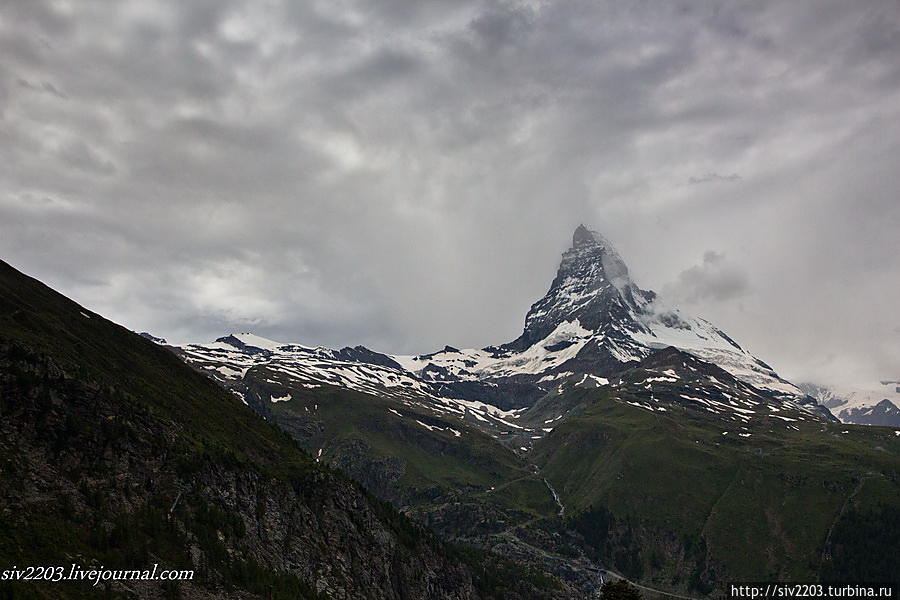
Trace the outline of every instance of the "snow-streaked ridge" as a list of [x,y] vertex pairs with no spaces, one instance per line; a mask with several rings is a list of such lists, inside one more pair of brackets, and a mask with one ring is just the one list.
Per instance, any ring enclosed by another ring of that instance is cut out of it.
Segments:
[[[598,233],[581,226],[575,231],[572,247],[564,254],[556,276],[547,294],[530,307],[521,337],[507,344],[479,349],[450,348],[424,355],[381,355],[361,347],[339,350],[278,342],[250,333],[231,334],[208,344],[179,345],[182,356],[231,387],[238,386],[250,369],[262,369],[274,380],[289,382],[292,390],[335,386],[422,406],[438,414],[451,415],[503,434],[526,428],[515,421],[541,395],[552,396],[572,387],[606,387],[615,374],[648,358],[656,350],[672,346],[718,367],[768,396],[777,408],[790,407],[812,414],[802,390],[779,377],[768,365],[751,354],[710,323],[664,306],[653,292],[640,289],[631,279],[626,264],[610,242]],[[686,393],[684,400],[706,406],[713,412],[729,410],[743,419],[753,411],[732,402],[727,395],[717,399]],[[654,384],[669,384],[674,375],[664,374],[642,383],[650,390]],[[636,403],[653,410],[666,410],[644,400]],[[485,399],[507,406],[519,406],[514,410],[502,410]]]

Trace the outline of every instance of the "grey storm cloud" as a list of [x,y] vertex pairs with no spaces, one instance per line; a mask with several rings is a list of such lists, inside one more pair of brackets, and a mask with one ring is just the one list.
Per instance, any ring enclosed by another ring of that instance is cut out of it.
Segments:
[[46,81],[39,83],[34,83],[24,79],[20,78],[16,80],[19,86],[32,91],[43,93],[48,93],[62,99],[67,99],[67,95],[51,83]]
[[750,286],[746,273],[738,267],[729,263],[724,255],[713,251],[704,252],[702,263],[691,267],[682,271],[675,282],[663,288],[666,295],[677,301],[692,305],[702,303],[731,301],[748,293]]
[[716,173],[707,173],[701,176],[693,176],[688,179],[688,183],[693,185],[714,182],[736,182],[742,179],[740,175],[736,173],[734,173],[727,175],[723,175]]
[[[0,256],[124,326],[178,340],[204,341],[234,330],[248,330],[277,339],[336,346],[361,343],[382,351],[423,352],[445,345],[478,346],[514,339],[529,305],[545,292],[575,226],[584,221],[616,243],[640,286],[671,291],[789,377],[855,380],[896,377],[900,368],[896,308],[900,303],[900,204],[897,200],[900,131],[900,11],[894,1],[704,2],[381,1],[305,2],[35,0],[0,4]],[[711,247],[726,258],[695,263]]]

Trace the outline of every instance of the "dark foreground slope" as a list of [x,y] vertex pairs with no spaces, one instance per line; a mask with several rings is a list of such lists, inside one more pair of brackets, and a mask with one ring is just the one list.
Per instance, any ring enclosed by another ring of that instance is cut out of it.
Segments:
[[488,555],[474,555],[449,547],[414,525],[337,472],[319,466],[287,436],[168,351],[84,309],[0,261],[0,532],[0,569],[32,565],[101,566],[118,569],[142,569],[159,562],[161,568],[195,569],[194,582],[177,584],[132,581],[94,588],[82,583],[0,583],[8,597],[275,598],[515,598],[568,597],[564,588],[548,578]]

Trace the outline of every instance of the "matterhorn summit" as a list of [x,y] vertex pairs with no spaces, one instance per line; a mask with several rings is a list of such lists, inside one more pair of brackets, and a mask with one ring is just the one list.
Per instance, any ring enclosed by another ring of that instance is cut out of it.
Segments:
[[562,256],[558,270],[547,293],[532,305],[526,316],[522,334],[513,342],[479,350],[440,352],[425,357],[394,357],[413,368],[426,363],[453,371],[459,365],[459,353],[469,353],[472,359],[465,374],[491,378],[516,376],[518,380],[541,379],[560,374],[587,374],[604,378],[644,359],[655,349],[674,347],[717,365],[743,381],[778,396],[804,398],[804,394],[795,386],[781,379],[768,365],[745,350],[727,335],[707,321],[685,315],[675,308],[661,306],[654,292],[641,289],[630,277],[627,265],[611,243],[601,234],[581,224],[574,230],[571,246]]
[[655,296],[651,293],[641,290],[631,281],[627,266],[611,244],[597,232],[590,230],[580,224],[574,233],[571,248],[564,253],[557,273],[546,296],[534,303],[526,316],[524,331],[518,339],[505,346],[510,349],[522,350],[543,339],[562,323],[577,319],[582,327],[594,332],[608,332],[616,323],[625,323],[635,332],[642,331],[649,332],[646,328],[628,318],[628,313],[642,313]]

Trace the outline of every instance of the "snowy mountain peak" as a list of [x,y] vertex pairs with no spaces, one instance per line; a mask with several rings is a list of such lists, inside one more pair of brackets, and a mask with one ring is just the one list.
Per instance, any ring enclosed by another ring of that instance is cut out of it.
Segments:
[[527,315],[522,336],[507,346],[512,349],[521,350],[544,338],[562,323],[576,319],[588,330],[599,332],[616,324],[625,324],[630,331],[645,331],[639,320],[630,317],[631,313],[642,312],[655,296],[650,292],[642,291],[631,281],[627,266],[610,242],[597,232],[581,225],[574,231],[572,247],[564,253],[557,273],[546,295],[533,304]]
[[[683,315],[676,309],[663,307],[654,292],[641,289],[631,279],[627,266],[612,244],[599,233],[581,224],[574,232],[572,246],[563,255],[556,275],[546,295],[532,305],[526,317],[522,336],[500,347],[502,351],[528,355],[537,349],[553,354],[544,359],[544,370],[568,371],[604,376],[628,364],[643,360],[652,350],[671,346],[682,349],[702,359],[722,367],[747,383],[786,397],[804,397],[798,388],[778,377],[770,367],[746,351],[720,330],[705,320]],[[555,333],[564,323],[578,323],[584,334],[563,344],[555,340]],[[564,363],[550,359],[563,352],[570,356]]]
[[888,380],[850,387],[833,387],[809,383],[800,383],[799,387],[805,393],[833,412],[842,422],[871,425],[900,426],[900,382]]

